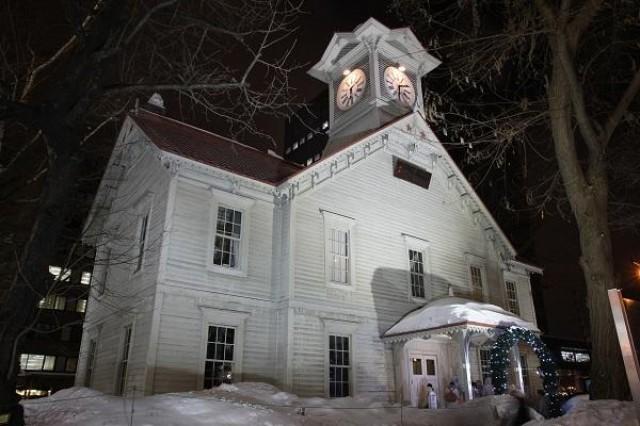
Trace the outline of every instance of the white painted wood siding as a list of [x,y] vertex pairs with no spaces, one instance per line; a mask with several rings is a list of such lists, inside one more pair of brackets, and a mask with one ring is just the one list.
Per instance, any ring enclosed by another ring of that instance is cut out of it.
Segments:
[[[133,332],[129,357],[127,387],[130,392],[135,387],[137,392],[143,392],[147,364],[146,360],[150,344],[149,340],[161,245],[163,240],[165,216],[170,175],[158,159],[157,150],[135,129],[124,142],[114,150],[114,156],[125,146],[135,144],[138,148],[134,157],[120,160],[129,164],[126,173],[109,183],[114,186],[109,212],[104,221],[104,227],[100,237],[98,251],[104,246],[109,246],[113,252],[109,265],[98,265],[94,275],[99,275],[101,269],[108,268],[104,295],[98,295],[93,285],[88,304],[75,384],[83,385],[86,371],[86,358],[90,333],[95,335],[99,327],[92,383],[93,388],[112,394],[116,388],[118,365],[121,359],[125,325],[133,324]],[[142,212],[141,207],[150,212],[143,264],[141,271],[135,272],[139,224]],[[119,169],[123,166],[117,163],[112,166]]]
[[[363,380],[357,380],[357,392],[393,392],[393,380],[386,376],[392,366],[379,336],[407,312],[419,305],[409,299],[408,261],[403,233],[429,241],[432,294],[436,297],[446,296],[450,284],[460,296],[469,293],[468,267],[464,254],[470,253],[485,259],[488,279],[496,281],[497,263],[483,232],[474,222],[469,211],[462,208],[459,196],[447,187],[446,177],[436,168],[428,190],[393,177],[392,155],[379,151],[353,169],[342,173],[331,181],[293,200],[295,228],[293,245],[294,279],[294,305],[304,309],[304,314],[295,316],[293,337],[293,391],[302,394],[321,394],[325,391],[324,356],[326,345],[323,341],[321,316],[330,313],[350,314],[358,317],[362,324],[358,329],[355,340],[355,368]],[[323,220],[320,209],[354,218],[355,222],[352,233],[352,254],[355,258],[355,287],[349,290],[328,286],[325,278]],[[310,307],[319,312],[314,315],[307,312]],[[496,284],[487,287],[493,292]],[[374,365],[379,368],[370,368],[366,365]]]

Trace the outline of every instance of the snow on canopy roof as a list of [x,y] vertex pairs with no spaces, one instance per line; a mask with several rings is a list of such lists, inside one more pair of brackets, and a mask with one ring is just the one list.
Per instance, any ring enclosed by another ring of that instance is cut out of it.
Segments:
[[534,331],[539,331],[535,325],[496,305],[479,302],[459,297],[445,297],[431,302],[407,314],[388,330],[384,333],[384,337],[391,337],[403,335],[421,333],[439,330],[463,328],[467,327],[476,328],[506,328],[510,326],[522,327]]

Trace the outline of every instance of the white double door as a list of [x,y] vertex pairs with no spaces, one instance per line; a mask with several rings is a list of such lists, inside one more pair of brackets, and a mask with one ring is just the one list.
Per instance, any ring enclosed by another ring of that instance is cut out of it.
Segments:
[[428,392],[427,388],[428,384],[432,385],[437,396],[438,393],[437,364],[435,356],[417,352],[413,352],[409,354],[409,366],[410,378],[411,398],[412,406],[423,408],[427,406]]

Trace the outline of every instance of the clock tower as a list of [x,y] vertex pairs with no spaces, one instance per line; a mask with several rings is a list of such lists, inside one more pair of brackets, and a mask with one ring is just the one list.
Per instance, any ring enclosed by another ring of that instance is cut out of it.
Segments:
[[429,54],[409,28],[390,29],[371,17],[351,33],[335,33],[320,61],[309,70],[310,75],[328,84],[329,97],[329,137],[328,148],[336,140],[365,131],[378,128],[398,117],[406,114],[411,111],[423,111],[421,78],[440,64],[438,60]]

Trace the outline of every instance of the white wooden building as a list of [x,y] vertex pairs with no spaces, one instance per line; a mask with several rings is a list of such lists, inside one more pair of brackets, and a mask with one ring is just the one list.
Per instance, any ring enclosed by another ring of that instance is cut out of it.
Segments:
[[[432,383],[441,397],[446,384],[456,376],[465,388],[488,373],[486,342],[501,327],[514,323],[537,329],[528,274],[541,271],[515,259],[517,253],[423,118],[421,78],[440,63],[423,48],[409,29],[391,30],[371,18],[352,33],[336,33],[321,59],[309,73],[329,85],[330,139],[321,160],[306,168],[142,108],[127,115],[87,224],[87,237],[97,248],[92,293],[86,319],[76,382],[109,393],[155,393],[201,389],[229,381],[265,381],[300,395],[339,396],[370,394],[420,405],[426,382]],[[430,309],[447,309],[455,318],[468,304],[478,311],[497,312],[508,320],[496,324],[463,316],[455,323],[448,317],[429,318]],[[535,355],[524,351],[516,358],[524,374],[518,385],[535,388]],[[419,308],[432,322],[428,329],[412,320]],[[389,332],[393,325],[402,325],[401,333]]]

